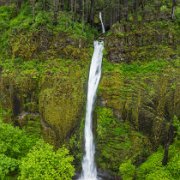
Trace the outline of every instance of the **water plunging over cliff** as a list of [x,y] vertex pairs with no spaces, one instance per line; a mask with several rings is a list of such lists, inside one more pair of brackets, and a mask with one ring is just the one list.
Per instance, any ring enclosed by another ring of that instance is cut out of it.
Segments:
[[101,22],[102,28],[102,33],[105,33],[105,29],[102,18],[102,13],[100,11],[99,16],[99,18]]
[[[80,178],[80,180],[97,180],[97,171],[94,159],[95,149],[94,140],[93,142],[92,122],[93,108],[96,96],[96,93],[100,79],[101,75],[101,68],[102,60],[103,56],[104,42],[95,41],[94,44],[94,51],[90,68],[88,84],[88,88],[87,101],[86,110],[85,129],[84,134],[85,132],[85,154],[83,158],[82,167],[82,174]],[[101,21],[103,34],[106,31],[102,22],[102,17],[100,12],[99,16]]]

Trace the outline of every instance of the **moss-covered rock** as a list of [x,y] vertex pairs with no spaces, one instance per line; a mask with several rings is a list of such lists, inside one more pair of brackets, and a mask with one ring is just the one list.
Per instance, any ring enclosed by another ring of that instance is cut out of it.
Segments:
[[101,97],[102,105],[113,109],[114,115],[122,121],[129,122],[136,131],[140,131],[149,137],[152,144],[154,148],[159,146],[157,145],[162,142],[162,138],[166,132],[166,127],[170,121],[175,115],[179,116],[180,115],[178,110],[180,105],[179,98],[179,91],[178,80],[179,76],[178,67],[179,60],[170,62],[164,61],[159,60],[141,64],[135,63],[128,65],[112,64],[105,62],[103,68],[103,77],[100,85],[100,89],[99,96]]
[[44,27],[39,30],[33,31],[22,31],[13,33],[10,39],[10,46],[12,57],[17,58],[22,58],[27,60],[36,59],[40,59],[44,60],[56,58],[60,58],[58,57],[69,59],[74,59],[78,60],[83,59],[87,59],[88,57],[88,50],[87,48],[88,44],[86,40],[82,38],[77,39],[73,38],[69,34],[65,32],[53,33],[54,32],[48,30]]
[[55,129],[56,138],[55,143],[60,143],[65,139],[70,136],[74,129],[79,123],[81,119],[81,115],[83,111],[83,107],[85,103],[85,86],[87,77],[86,69],[87,71],[87,66],[77,62],[72,62],[72,61],[68,63],[62,67],[64,63],[62,60],[59,64],[61,70],[54,74],[51,74],[48,72],[45,73],[40,84],[39,107],[43,120]]
[[[2,70],[0,78],[1,100],[4,109],[9,109],[12,111],[11,115],[11,119],[7,119],[8,123],[11,121],[20,126],[25,128],[25,129],[35,135],[39,127],[39,131],[42,126],[45,139],[58,146],[61,143],[72,134],[73,130],[77,127],[80,122],[82,113],[84,109],[83,107],[85,103],[85,87],[88,73],[89,61],[83,60],[80,61],[64,60],[57,59],[44,62],[32,61],[21,62],[20,58],[13,61],[7,61],[2,63]],[[31,132],[33,128],[35,132]]]
[[152,59],[172,59],[179,56],[179,35],[178,24],[168,20],[162,21],[153,21],[141,23],[135,24],[137,23],[128,22],[116,24],[114,25],[106,38],[106,48],[108,55],[108,59],[113,62],[130,62],[136,60],[140,60],[142,61]]
[[151,146],[149,141],[147,137],[144,136],[140,133],[135,131],[128,122],[125,123],[120,120],[116,119],[113,113],[112,109],[103,107],[98,107],[96,111],[97,115],[97,150],[96,157],[98,165],[98,167],[105,171],[107,170],[111,173],[115,175],[118,174],[119,168],[119,164],[128,159],[131,159],[133,162],[140,163],[144,160],[151,151]]

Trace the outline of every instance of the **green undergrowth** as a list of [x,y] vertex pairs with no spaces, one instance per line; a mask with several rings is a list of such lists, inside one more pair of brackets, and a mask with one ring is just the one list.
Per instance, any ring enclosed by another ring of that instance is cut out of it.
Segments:
[[148,61],[151,59],[167,59],[171,60],[176,59],[179,57],[179,33],[180,33],[179,28],[179,16],[172,21],[170,18],[160,19],[153,18],[149,21],[135,22],[122,22],[114,24],[111,29],[107,34],[106,43],[106,48],[108,53],[108,57],[110,61],[117,62],[126,62],[139,61],[137,60],[144,61]]
[[[104,59],[102,69],[103,71],[98,93],[98,101],[97,116],[97,157],[99,166],[103,169],[108,169],[114,172],[118,171],[117,164],[120,164],[127,160],[131,161],[137,166],[143,162],[152,152],[157,150],[168,134],[169,123],[174,116],[179,117],[179,90],[178,86],[179,72],[179,60],[166,61],[164,60],[153,60],[146,62],[133,62],[129,64],[123,63],[120,64],[116,63],[111,63],[105,60]],[[130,164],[130,169],[135,170]]]
[[104,73],[111,72],[117,73],[116,72],[120,73],[124,76],[128,76],[141,75],[145,74],[145,75],[149,73],[150,74],[161,73],[163,69],[169,68],[171,67],[178,68],[180,64],[180,60],[179,59],[175,60],[164,60],[164,59],[145,61],[145,62],[140,61],[136,61],[128,64],[126,63],[111,63],[105,59],[104,58],[103,65],[103,69]]
[[31,136],[23,130],[18,127],[15,127],[10,124],[6,124],[2,122],[2,118],[0,115],[0,132],[1,130],[0,137],[0,180],[13,179],[36,179],[40,177],[43,179],[66,179],[71,180],[75,170],[73,164],[72,166],[73,158],[69,153],[69,152],[66,148],[62,147],[55,151],[54,147],[44,142],[42,139]]
[[[21,59],[11,59],[4,61],[0,60],[0,66],[2,70],[0,87],[2,92],[1,101],[6,110],[11,110],[11,118],[7,118],[7,122],[11,121],[15,121],[29,133],[32,134],[40,135],[42,126],[39,119],[42,118],[46,125],[43,128],[43,135],[46,140],[57,146],[67,138],[69,138],[80,122],[79,118],[84,110],[83,110],[85,99],[85,89],[89,66],[89,60],[76,61],[63,59],[58,59],[42,61],[35,60],[29,61],[24,61]],[[17,115],[13,110],[13,107],[18,105],[11,100],[13,95],[19,103],[18,107],[19,111]],[[11,96],[9,95],[8,91],[9,85],[14,87],[10,90]],[[28,114],[20,116],[24,112]],[[39,115],[41,112],[41,118]]]
[[[17,41],[20,41],[20,44],[23,44],[22,41],[25,40],[26,42],[24,46],[31,42],[31,35],[36,35],[39,31],[47,32],[46,36],[56,36],[60,33],[64,33],[75,41],[82,39],[82,41],[92,42],[97,32],[95,29],[86,24],[83,25],[82,23],[73,20],[73,16],[69,13],[60,11],[58,15],[56,24],[53,23],[53,15],[52,11],[43,11],[38,5],[35,9],[34,16],[33,15],[33,8],[26,1],[18,12],[15,5],[7,6],[0,6],[0,42],[1,40],[0,48],[1,50],[0,55],[4,57],[12,57],[9,55],[20,48],[22,49],[25,47],[20,47]],[[29,40],[22,39],[24,38],[24,33],[28,33]],[[36,45],[29,45],[32,46],[29,50],[30,52],[33,51]],[[21,53],[28,53],[26,50]],[[11,46],[13,46],[12,52],[11,50]],[[52,56],[53,51],[50,55]],[[29,56],[24,56],[27,57]]]
[[114,116],[112,109],[103,107],[97,107],[96,109],[97,121],[97,151],[96,155],[98,164],[103,170],[109,170],[109,172],[114,173],[118,173],[118,165],[122,163],[124,161],[128,159],[130,159],[134,162],[136,162],[140,161],[139,157],[143,158],[141,159],[146,158],[151,151],[148,139],[140,133],[133,130],[129,123],[125,123]]
[[76,21],[74,22],[72,21],[72,17],[71,13],[64,12],[60,11],[58,15],[57,22],[55,26],[53,23],[53,13],[50,11],[44,11],[37,7],[35,11],[35,15],[33,18],[33,11],[31,6],[30,6],[28,2],[24,3],[18,13],[16,10],[16,7],[12,5],[10,6],[1,6],[0,9],[0,17],[1,29],[0,29],[3,33],[6,30],[16,31],[27,30],[35,31],[44,26],[51,31],[58,32],[65,32],[72,33],[70,34],[74,37],[78,37],[93,38],[95,33],[97,33],[96,30],[91,27],[85,24],[82,28],[82,24]]
[[153,153],[147,158],[145,162],[144,162],[139,166],[135,166],[133,162],[130,159],[125,161],[120,165],[119,172],[123,179],[126,180],[134,179],[135,178],[139,180],[143,179],[152,180],[157,180],[155,179],[163,180],[161,179],[172,180],[179,179],[179,167],[180,163],[179,142],[179,121],[177,117],[174,117],[174,125],[176,133],[177,133],[174,141],[172,145],[170,145],[169,150],[168,157],[168,161],[167,165],[162,166],[163,155],[164,157],[164,151],[162,147],[160,146],[157,151]]

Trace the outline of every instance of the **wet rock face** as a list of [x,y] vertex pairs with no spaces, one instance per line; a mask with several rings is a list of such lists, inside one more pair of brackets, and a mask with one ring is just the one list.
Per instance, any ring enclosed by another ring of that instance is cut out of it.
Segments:
[[[167,144],[168,134],[168,130],[171,122],[175,116],[180,117],[178,110],[180,107],[178,82],[179,76],[178,67],[175,65],[177,61],[163,61],[147,62],[140,63],[135,62],[128,64],[122,63],[117,63],[105,62],[103,68],[103,74],[99,88],[97,115],[97,138],[96,155],[98,167],[110,170],[111,173],[118,172],[118,168],[121,163],[130,158],[134,164],[138,165],[145,161],[148,156],[161,145]],[[156,71],[157,66],[159,70]]]
[[157,22],[145,22],[142,24],[125,23],[119,24],[114,25],[111,30],[109,35],[106,38],[105,44],[108,55],[108,59],[113,62],[130,62],[136,60],[141,60],[141,61],[145,60],[154,59],[170,59],[177,55],[178,53],[177,49],[178,45],[178,40],[179,38],[177,32],[174,31],[176,27],[171,21]]
[[89,53],[87,49],[88,43],[83,39],[76,39],[71,37],[68,33],[62,32],[55,34],[42,27],[41,30],[34,32],[25,32],[27,31],[14,32],[12,37],[10,41],[11,56],[17,58],[22,58],[27,60],[36,59],[43,59],[43,60],[55,58],[59,58],[74,59],[78,60],[81,59],[85,59],[88,57],[88,53]]
[[[43,124],[44,134],[45,139],[49,141],[55,145],[58,146],[71,136],[77,126],[78,128],[83,113],[85,101],[85,90],[84,88],[87,80],[86,73],[86,65],[83,65],[83,63],[75,62],[70,62],[64,65],[64,61],[61,61],[59,65],[61,66],[57,73],[53,74],[47,72],[40,83],[39,105],[39,109],[41,116]],[[51,64],[51,66],[57,66],[55,64]]]
[[[11,122],[25,129],[29,132],[33,134],[37,133],[38,135],[42,133],[45,139],[56,146],[58,146],[71,136],[75,128],[79,125],[84,108],[85,100],[85,85],[87,80],[89,61],[83,61],[63,60],[58,59],[54,60],[47,60],[42,66],[41,62],[27,61],[23,63],[22,69],[18,66],[10,71],[4,68],[0,77],[0,87],[1,97],[0,101],[4,109],[8,111],[12,110],[11,117],[7,117],[7,122]],[[38,114],[38,116],[34,115]]]

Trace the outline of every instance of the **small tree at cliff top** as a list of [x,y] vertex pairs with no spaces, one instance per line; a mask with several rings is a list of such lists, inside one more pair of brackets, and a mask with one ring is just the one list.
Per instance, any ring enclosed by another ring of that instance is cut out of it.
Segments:
[[60,148],[57,152],[53,151],[53,146],[52,146],[41,141],[40,141],[33,148],[22,161],[20,167],[20,175],[18,178],[19,180],[30,179],[37,180],[41,179],[48,180],[55,180],[53,179],[62,180],[70,180],[74,174],[75,170],[72,164],[73,158],[74,157],[70,156],[68,150],[65,148]]

